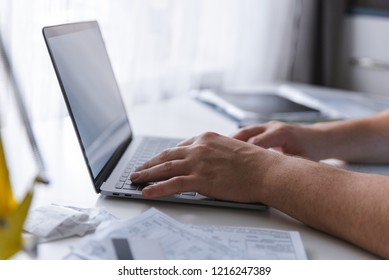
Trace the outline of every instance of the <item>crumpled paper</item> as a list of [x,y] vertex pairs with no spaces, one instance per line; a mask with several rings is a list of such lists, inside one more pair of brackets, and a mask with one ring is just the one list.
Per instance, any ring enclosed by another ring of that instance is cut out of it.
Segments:
[[38,237],[39,242],[45,242],[76,236],[83,236],[88,233],[94,232],[99,225],[104,222],[108,222],[118,220],[118,218],[102,208],[81,208],[70,206],[64,206],[53,204],[39,207],[30,212],[24,225],[24,230]]

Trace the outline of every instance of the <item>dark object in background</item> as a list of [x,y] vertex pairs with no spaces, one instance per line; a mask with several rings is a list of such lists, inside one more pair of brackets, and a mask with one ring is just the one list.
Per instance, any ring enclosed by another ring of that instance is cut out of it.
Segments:
[[389,16],[389,1],[385,0],[351,0],[348,4],[347,12],[351,14],[362,14],[376,16]]
[[314,107],[308,106],[276,93],[271,92],[251,93],[227,92],[218,93],[211,91],[196,92],[195,99],[211,107],[217,111],[237,122],[239,127],[275,120],[286,122],[301,123],[310,123],[320,121],[326,121],[331,119]]

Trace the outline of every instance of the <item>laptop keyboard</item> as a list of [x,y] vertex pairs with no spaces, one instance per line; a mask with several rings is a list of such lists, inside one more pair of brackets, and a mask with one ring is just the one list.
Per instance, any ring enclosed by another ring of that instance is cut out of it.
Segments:
[[[122,175],[117,183],[114,188],[119,189],[135,191],[141,191],[144,187],[148,185],[153,184],[153,182],[146,184],[139,185],[132,184],[132,183],[129,177],[132,172],[134,172],[137,167],[141,165],[146,161],[150,159],[157,154],[165,149],[176,146],[177,140],[172,139],[156,138],[145,138],[139,146],[135,152],[131,160],[128,164]],[[196,192],[185,192],[180,195],[191,196],[196,196]]]

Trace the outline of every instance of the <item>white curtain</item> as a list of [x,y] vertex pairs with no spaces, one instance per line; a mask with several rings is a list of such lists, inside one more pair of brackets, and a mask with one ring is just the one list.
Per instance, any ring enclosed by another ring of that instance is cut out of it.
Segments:
[[[249,86],[270,82],[286,80],[291,66],[291,54],[294,50],[294,36],[296,21],[296,0],[33,0],[0,0],[0,30],[30,113],[34,119],[43,119],[64,115],[63,103],[58,84],[46,50],[41,32],[42,26],[78,21],[95,20],[99,21],[106,44],[126,105],[131,106],[145,102],[151,102],[187,94],[190,89],[210,87],[219,88]],[[5,92],[3,82],[1,93]]]

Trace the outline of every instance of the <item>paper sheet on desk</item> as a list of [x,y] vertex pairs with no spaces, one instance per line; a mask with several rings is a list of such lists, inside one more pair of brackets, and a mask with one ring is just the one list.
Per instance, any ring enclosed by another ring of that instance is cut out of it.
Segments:
[[166,259],[306,259],[305,252],[298,232],[292,232],[267,229],[187,225],[177,221],[153,208],[132,219],[113,223],[108,227],[98,229],[94,235],[86,237],[74,246],[69,258],[96,259],[118,259],[112,245],[112,239],[117,238],[124,238],[130,240],[138,239],[158,241]]
[[195,230],[206,234],[217,242],[221,243],[230,248],[234,255],[240,256],[239,259],[255,259],[272,260],[281,259],[285,260],[294,259],[307,259],[306,253],[302,241],[298,232],[294,231],[286,231],[262,228],[246,227],[233,227],[221,226],[199,225],[190,225],[191,228]]
[[112,249],[112,240],[115,238],[154,240],[158,241],[167,259],[223,259],[228,256],[229,250],[226,246],[215,242],[210,238],[203,234],[194,234],[191,229],[157,210],[153,208],[132,219],[112,223],[109,226],[102,229],[97,229],[96,233],[92,236],[88,236],[79,242],[73,249],[72,253],[86,259],[117,259],[115,253]]

